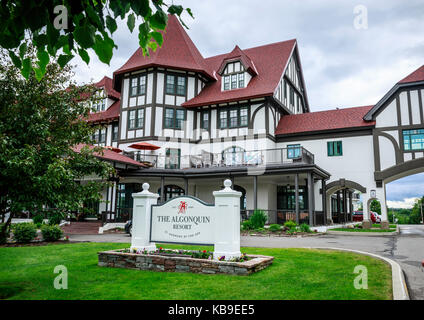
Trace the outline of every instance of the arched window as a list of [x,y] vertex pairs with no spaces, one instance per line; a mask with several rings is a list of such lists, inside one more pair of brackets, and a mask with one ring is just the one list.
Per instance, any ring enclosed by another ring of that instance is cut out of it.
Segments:
[[233,146],[224,150],[222,153],[223,160],[225,165],[229,166],[234,165],[243,164],[244,159],[245,151],[242,147]]
[[246,190],[242,187],[238,185],[234,185],[234,187],[233,189],[242,193],[242,196],[240,198],[240,210],[246,210],[247,205],[246,198]]
[[[163,188],[165,189],[165,194],[164,192],[165,197],[164,201],[166,201],[176,197],[184,195],[185,193],[184,189],[178,186],[174,185],[167,185]],[[161,195],[161,188],[158,189],[158,194]]]

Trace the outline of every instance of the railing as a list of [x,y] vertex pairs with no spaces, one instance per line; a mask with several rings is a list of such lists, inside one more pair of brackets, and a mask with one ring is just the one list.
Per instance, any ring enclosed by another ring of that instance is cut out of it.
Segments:
[[170,169],[204,168],[223,167],[258,166],[286,164],[301,163],[310,164],[314,164],[314,155],[302,147],[295,147],[291,148],[284,148],[249,151],[243,151],[212,153],[204,151],[200,154],[194,155],[175,156],[155,155],[146,155],[141,152],[125,152],[124,154],[153,168]]

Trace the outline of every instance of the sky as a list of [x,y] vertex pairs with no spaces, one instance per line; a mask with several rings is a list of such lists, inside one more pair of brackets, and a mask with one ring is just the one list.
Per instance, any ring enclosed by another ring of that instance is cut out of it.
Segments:
[[[191,9],[195,17],[194,21],[186,14],[183,19],[189,27],[188,33],[204,57],[230,52],[236,44],[243,49],[280,41],[296,38],[298,42],[301,61],[311,111],[376,104],[394,84],[424,64],[424,2],[420,0],[362,0],[358,1],[318,0],[287,1],[283,0],[183,0],[174,0],[174,4],[180,4]],[[114,53],[110,66],[101,63],[92,52],[89,67],[78,57],[71,61],[77,65],[75,79],[78,82],[98,81],[105,75],[112,77],[113,71],[121,67],[138,47],[136,30],[132,35],[128,30],[125,22],[117,18],[118,29],[113,36],[118,48]],[[390,183],[387,187],[387,198],[394,206],[404,206],[408,204],[408,199],[424,195],[424,173]],[[366,21],[366,28],[355,28],[357,21],[362,22]],[[360,18],[364,17],[364,9],[366,9],[366,20]]]

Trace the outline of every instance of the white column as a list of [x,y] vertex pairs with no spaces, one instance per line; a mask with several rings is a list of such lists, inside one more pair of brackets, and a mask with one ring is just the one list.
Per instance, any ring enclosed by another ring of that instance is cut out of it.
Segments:
[[214,259],[218,259],[220,257],[225,256],[225,260],[229,260],[233,258],[238,258],[241,256],[240,247],[240,202],[241,192],[234,191],[231,187],[231,180],[228,179],[224,181],[224,190],[212,192],[215,198],[215,204],[216,212],[213,218],[214,220],[213,226],[214,230]]
[[132,194],[134,201],[133,209],[132,228],[131,250],[139,250],[156,251],[156,245],[150,242],[151,208],[152,205],[157,204],[158,194],[154,194],[148,191],[149,187],[150,187],[148,183],[144,183],[142,186],[144,191]]
[[[371,222],[369,213],[368,202],[370,198],[370,196],[368,193],[364,193],[362,194],[363,206],[363,227],[368,228],[369,228],[372,226],[372,222]],[[368,192],[370,192],[369,190]]]
[[388,228],[389,225],[388,220],[387,210],[386,195],[386,184],[383,182],[382,188],[377,189],[377,197],[380,202],[381,206],[381,228]]

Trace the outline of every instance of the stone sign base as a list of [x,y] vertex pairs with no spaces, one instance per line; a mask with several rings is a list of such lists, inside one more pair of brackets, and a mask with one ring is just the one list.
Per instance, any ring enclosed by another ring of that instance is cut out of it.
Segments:
[[269,266],[273,261],[274,257],[258,255],[247,255],[249,261],[239,262],[220,261],[214,260],[200,259],[188,257],[174,256],[155,254],[141,254],[122,252],[126,249],[118,250],[98,252],[98,266],[146,270],[172,272],[184,272],[208,274],[219,274],[248,275],[257,272]]

